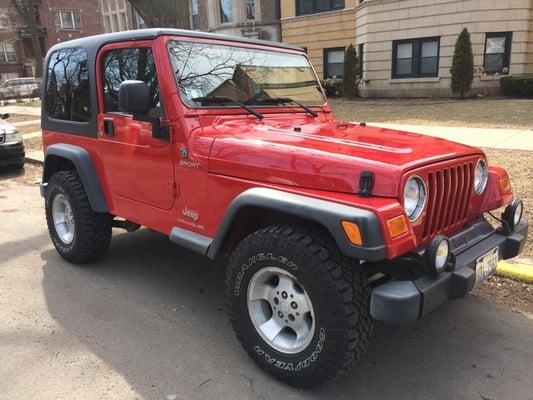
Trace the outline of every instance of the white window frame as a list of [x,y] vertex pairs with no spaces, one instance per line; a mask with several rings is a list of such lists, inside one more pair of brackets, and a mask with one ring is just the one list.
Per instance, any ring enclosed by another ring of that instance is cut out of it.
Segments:
[[[0,50],[3,55],[3,60],[0,60],[1,63],[12,63],[17,61],[16,46],[14,42],[10,42],[4,41],[5,42],[0,42]],[[7,54],[8,54],[6,45],[12,45],[13,47],[14,60],[9,60]]]
[[[52,10],[52,13],[58,13],[59,17],[60,26],[58,27],[57,28],[54,24],[54,28],[58,30],[79,31],[83,30],[83,25],[81,16],[81,12],[76,10],[71,10],[59,9],[57,10]],[[64,26],[63,17],[63,13],[70,13],[71,22],[73,27],[74,28],[67,28]],[[75,23],[74,14],[78,14],[79,16],[80,26],[81,27],[77,28]]]
[[0,20],[1,22],[1,17],[7,18],[8,23],[6,24],[8,25],[1,25],[0,23],[0,29],[5,30],[10,29],[11,25],[11,20],[8,12],[7,12],[3,10],[1,11],[0,12]]

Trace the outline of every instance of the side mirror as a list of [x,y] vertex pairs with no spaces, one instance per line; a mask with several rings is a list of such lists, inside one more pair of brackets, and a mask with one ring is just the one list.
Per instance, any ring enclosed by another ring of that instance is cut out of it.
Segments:
[[0,119],[1,119],[5,120],[9,118],[11,116],[7,113],[4,113],[0,114]]
[[150,110],[150,91],[149,87],[145,82],[136,80],[127,80],[120,83],[118,96],[119,110],[123,112],[134,114],[148,114]]

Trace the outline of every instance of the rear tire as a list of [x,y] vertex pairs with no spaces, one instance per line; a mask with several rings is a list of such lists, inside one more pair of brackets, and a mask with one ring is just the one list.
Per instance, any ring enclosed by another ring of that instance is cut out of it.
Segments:
[[[347,372],[364,353],[368,346],[373,330],[373,320],[369,314],[370,292],[359,264],[341,254],[329,237],[313,229],[290,226],[272,226],[253,233],[241,242],[231,256],[226,275],[226,293],[231,322],[239,340],[251,358],[262,368],[275,377],[297,387],[319,386]],[[310,338],[305,337],[306,329],[294,324],[302,315],[295,314],[299,309],[304,311]],[[265,327],[276,327],[270,333]],[[258,281],[264,285],[257,289]],[[281,325],[283,330],[276,334]]]
[[102,256],[109,248],[112,232],[112,218],[110,214],[95,212],[90,205],[87,195],[76,171],[72,170],[58,172],[52,175],[47,186],[45,200],[46,216],[49,233],[55,247],[61,256],[70,262],[79,264],[95,260]]

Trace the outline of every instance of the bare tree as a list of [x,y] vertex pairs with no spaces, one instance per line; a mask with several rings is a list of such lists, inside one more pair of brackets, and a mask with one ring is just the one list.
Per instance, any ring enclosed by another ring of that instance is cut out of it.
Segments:
[[148,27],[154,28],[161,27],[171,28],[190,29],[190,17],[189,0],[158,0],[156,3],[152,0],[130,0],[131,4],[144,21]]
[[22,23],[26,25],[31,38],[34,56],[35,77],[42,77],[43,69],[43,61],[41,43],[39,37],[39,33],[40,27],[37,21],[36,15],[37,9],[36,10],[35,0],[11,0],[11,3],[16,12],[17,16]]

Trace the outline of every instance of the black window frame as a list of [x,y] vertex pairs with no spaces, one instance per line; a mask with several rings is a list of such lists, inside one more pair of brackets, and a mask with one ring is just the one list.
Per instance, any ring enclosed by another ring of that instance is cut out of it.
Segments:
[[[488,75],[502,74],[509,75],[512,43],[512,37],[514,32],[508,31],[506,32],[489,32],[485,33],[485,38],[483,64],[484,72]],[[486,67],[487,47],[487,42],[489,38],[494,38],[497,37],[506,37],[503,63],[501,70],[497,71],[488,71]],[[505,73],[502,71],[507,67],[507,72]]]
[[[342,51],[345,55],[346,49],[346,47],[334,47],[332,48],[324,48],[323,51],[323,73],[324,79],[328,79],[327,67],[328,63],[327,60],[327,56],[330,51]],[[341,79],[342,75],[339,77],[337,74],[337,79]],[[343,58],[343,62],[344,64],[344,60]]]
[[[415,38],[410,39],[394,40],[392,46],[392,56],[391,75],[392,79],[429,78],[439,78],[441,38],[441,36],[433,36],[433,37]],[[433,74],[424,74],[420,72],[421,68],[421,58],[422,44],[428,42],[434,42],[437,41],[437,57],[436,72]],[[397,51],[398,45],[404,44],[411,43],[412,45],[412,55],[411,74],[399,74],[396,72],[397,60]]]
[[[160,109],[160,117],[164,117],[164,110],[161,95],[161,88],[153,48],[150,46],[140,46],[136,47],[120,47],[108,49],[103,53],[102,62],[100,66],[102,79],[100,83],[104,101],[102,105],[101,112],[105,114],[124,114],[129,115],[129,113],[122,112],[118,108],[118,90],[117,93],[117,103],[116,101],[117,108],[116,110],[107,108],[109,104],[106,99],[105,87],[106,83],[105,76],[106,78],[106,65],[105,63],[107,58],[111,53],[116,52],[136,50],[146,50],[147,54],[147,57],[151,57],[154,69],[155,83],[157,86],[157,90],[156,99],[158,100]],[[133,80],[141,80],[138,76]],[[152,109],[157,106],[152,105]],[[132,79],[132,77],[128,77],[128,79]],[[144,82],[148,84],[145,80]]]
[[[61,48],[51,52],[49,54],[46,61],[46,67],[45,78],[43,86],[43,93],[42,110],[48,120],[67,126],[88,127],[95,117],[94,101],[94,92],[92,89],[95,84],[91,81],[94,79],[90,71],[91,65],[89,54],[86,48],[80,46]],[[50,114],[49,104],[50,96],[50,90],[49,86],[51,81],[51,68],[56,66],[52,64],[52,60],[55,55],[62,52],[70,52],[83,52],[85,55],[85,67],[87,75],[87,88],[86,88],[88,96],[87,102],[89,107],[89,112],[86,116],[87,120],[79,120],[63,118],[59,118]]]
[[[343,2],[342,6],[334,6],[334,0],[311,0],[313,4],[312,5],[312,12],[302,12],[301,9],[301,0],[295,0],[296,16],[300,16],[317,14],[326,12],[342,10],[346,8],[345,0]],[[326,10],[319,10],[318,4],[322,1],[327,1],[328,5]]]

